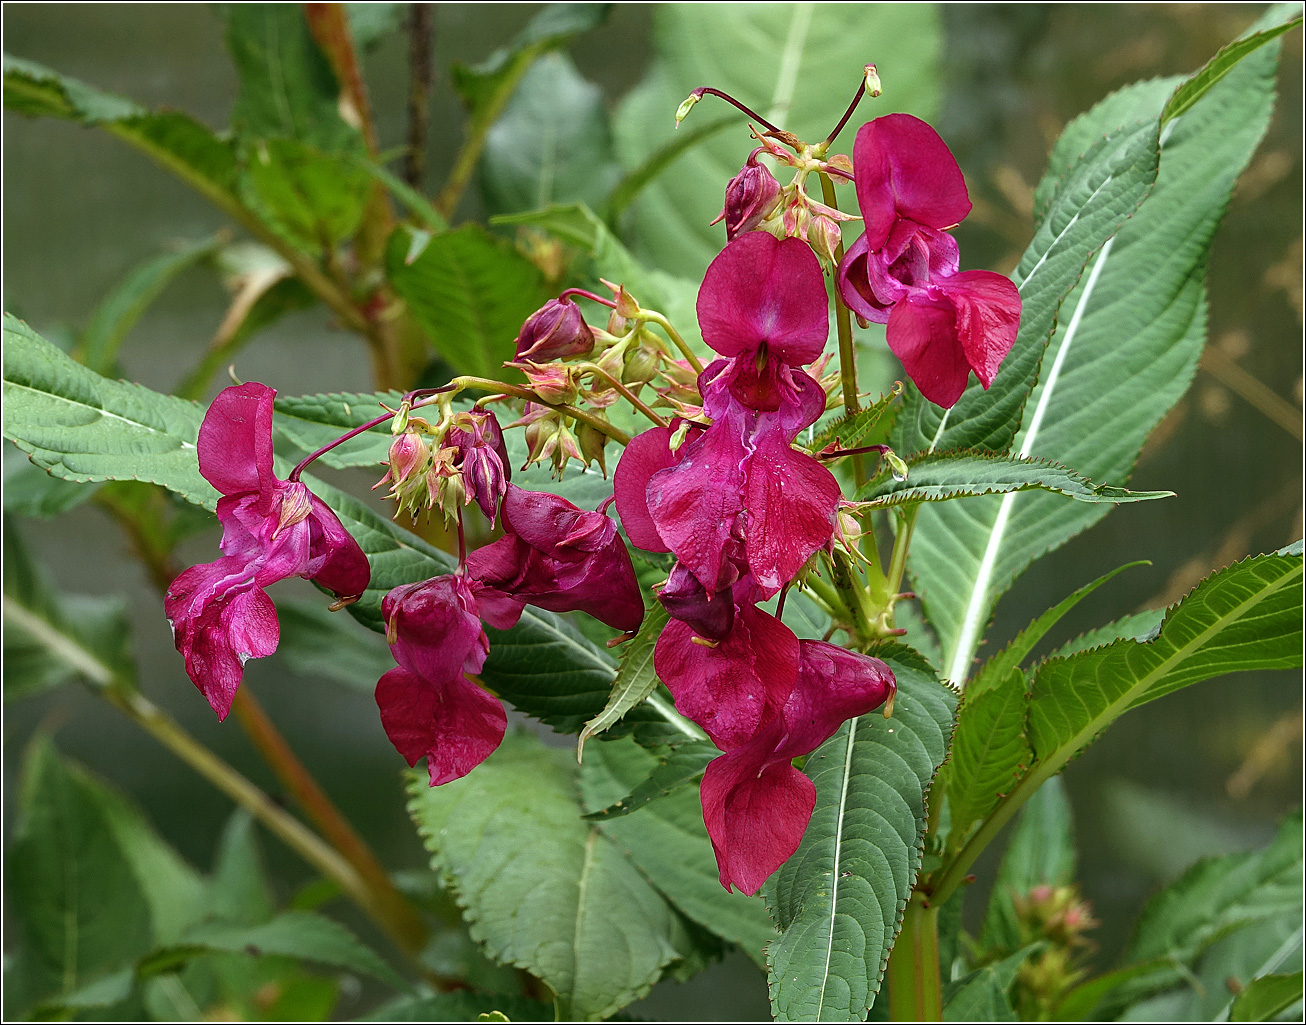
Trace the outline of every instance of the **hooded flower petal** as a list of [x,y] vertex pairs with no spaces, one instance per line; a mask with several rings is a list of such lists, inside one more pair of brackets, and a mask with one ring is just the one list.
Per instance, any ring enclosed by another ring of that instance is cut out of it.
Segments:
[[556,612],[583,611],[618,630],[636,630],[643,618],[643,602],[628,551],[609,516],[582,510],[556,495],[526,491],[510,484],[502,506],[505,537],[470,554],[466,564],[482,613],[493,627],[504,630],[515,623],[525,603]]
[[719,353],[730,357],[757,352],[764,344],[766,355],[794,367],[810,363],[820,355],[828,336],[828,308],[823,275],[817,258],[806,243],[796,238],[778,239],[766,232],[748,232],[728,244],[709,266],[697,299],[697,312],[704,341]]
[[881,706],[896,693],[896,681],[890,668],[881,660],[822,641],[805,639],[800,642],[800,668],[798,678],[783,708],[784,736],[775,749],[773,758],[790,759],[810,753],[831,737],[845,721],[868,713]]
[[275,390],[257,382],[249,382],[238,386],[226,388],[216,396],[205,416],[199,432],[197,450],[201,474],[224,496],[253,491],[263,497],[270,496],[277,481],[273,471],[272,421]]
[[1004,276],[993,272],[976,270],[959,273],[941,282],[938,291],[952,301],[956,312],[957,333],[967,362],[985,389],[992,383],[1002,361],[1013,346],[1018,332],[1022,303],[1015,284]]
[[427,757],[430,786],[437,786],[466,775],[497,748],[505,732],[506,716],[503,706],[498,700],[460,675],[436,684],[400,667],[385,673],[378,682],[375,696],[387,736],[411,767],[423,757]]
[[667,583],[658,596],[670,616],[687,624],[699,636],[715,640],[723,639],[732,631],[735,618],[735,605],[732,590],[720,590],[713,595],[708,593],[699,580],[681,564],[677,563],[672,569]]
[[370,565],[360,546],[343,526],[335,513],[318,498],[310,495],[311,510],[308,520],[310,529],[309,562],[305,576],[341,597],[360,596],[367,588],[370,581]]
[[972,208],[963,176],[946,144],[929,124],[908,114],[889,114],[867,123],[858,131],[853,150],[856,192],[871,250],[884,245],[897,219],[904,218],[932,228],[945,229],[963,221]]
[[700,788],[704,819],[718,863],[720,883],[729,891],[732,886],[745,894],[755,894],[765,880],[797,850],[813,811],[817,795],[811,779],[785,761],[767,761],[761,745],[750,745],[733,750],[709,763]]
[[426,680],[441,683],[467,673],[479,672],[488,653],[488,641],[482,628],[473,591],[466,577],[450,574],[392,589],[383,600],[382,609],[388,639],[397,663]]
[[886,334],[889,347],[903,364],[904,369],[927,399],[945,408],[955,405],[963,393],[971,369],[957,333],[955,306],[945,297],[921,293],[895,305],[890,316]]
[[655,646],[655,669],[672,693],[679,711],[701,725],[717,746],[727,751],[751,740],[782,707],[798,678],[800,651],[797,637],[779,621],[751,604],[737,608],[733,630],[711,648],[694,642],[694,630],[686,623],[672,619]]

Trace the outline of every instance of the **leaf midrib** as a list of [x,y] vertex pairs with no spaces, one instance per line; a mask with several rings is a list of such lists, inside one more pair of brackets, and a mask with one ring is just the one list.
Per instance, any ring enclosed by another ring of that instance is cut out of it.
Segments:
[[[104,417],[122,422],[132,427],[141,429],[177,442],[182,449],[196,449],[196,444],[185,440],[166,430],[162,430],[112,412],[103,408],[89,405],[58,394],[6,379],[4,383],[7,388],[18,389],[29,392],[43,399],[56,399],[78,408],[92,411]],[[66,425],[53,425],[72,429],[76,428]]]

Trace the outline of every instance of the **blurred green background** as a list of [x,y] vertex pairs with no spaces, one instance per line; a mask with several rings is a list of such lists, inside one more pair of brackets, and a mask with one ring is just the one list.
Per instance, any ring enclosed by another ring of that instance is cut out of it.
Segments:
[[[1275,121],[1234,196],[1211,256],[1209,352],[1189,394],[1158,428],[1139,460],[1133,487],[1176,490],[1178,499],[1123,508],[1028,571],[998,608],[991,649],[1075,587],[1130,559],[1152,559],[1086,599],[1047,642],[1050,647],[1118,615],[1176,600],[1211,570],[1302,536],[1301,33],[1285,37]],[[1302,715],[1300,678],[1290,673],[1258,673],[1186,689],[1127,716],[1066,771],[1082,850],[1080,880],[1103,925],[1095,933],[1103,964],[1117,952],[1146,896],[1201,855],[1249,848],[1267,840],[1277,818],[1300,800]],[[945,5],[938,126],[966,173],[976,210],[958,231],[964,266],[1011,270],[1031,235],[1032,190],[1060,128],[1111,90],[1142,78],[1192,71],[1260,15],[1262,5],[1021,5]],[[4,304],[49,337],[83,322],[99,298],[134,265],[176,240],[205,238],[225,223],[221,214],[143,157],[106,135],[52,120],[35,121],[5,113]],[[151,106],[179,106],[213,126],[226,125],[236,86],[218,19],[207,5],[6,4],[4,49]],[[291,673],[266,659],[249,665],[246,679],[313,771],[391,866],[419,868],[426,859],[403,808],[399,759],[385,738],[369,691]],[[21,751],[35,730],[53,731],[60,748],[127,789],[184,855],[205,867],[230,804],[104,704],[72,687],[6,710],[5,818],[8,829]],[[125,596],[132,608],[144,688],[200,738],[265,787],[277,787],[235,725],[220,726],[186,678],[155,593],[110,520],[84,505],[56,521],[24,521],[24,535],[63,589]],[[237,374],[298,392],[372,389],[365,350],[318,308],[285,317],[239,355]],[[129,378],[164,390],[185,373],[220,323],[229,299],[211,270],[188,271],[147,313],[123,348],[122,363]],[[462,138],[462,109],[447,79],[451,60],[482,60],[542,7],[532,4],[434,5],[436,82],[430,109],[428,184],[441,183]],[[638,1017],[745,1019],[767,1015],[765,979],[738,955],[686,984],[665,983],[629,1012]],[[613,109],[649,66],[655,8],[624,3],[567,51]],[[403,143],[407,41],[392,34],[366,53],[365,66],[383,149]],[[268,841],[266,850],[287,893],[305,879],[305,869],[288,852]],[[212,559],[216,530],[182,552],[193,562]],[[340,483],[362,495],[373,479],[360,471]],[[479,215],[478,190],[470,189],[459,214]],[[359,1014],[366,995],[342,1001],[338,1014]],[[1267,387],[1278,402],[1250,390],[1249,377]],[[750,141],[736,132],[740,163]]]

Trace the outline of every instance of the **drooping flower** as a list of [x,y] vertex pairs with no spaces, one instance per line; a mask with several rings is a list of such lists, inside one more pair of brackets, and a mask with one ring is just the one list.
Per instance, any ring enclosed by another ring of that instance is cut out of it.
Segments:
[[798,849],[814,808],[816,795],[812,780],[791,765],[792,759],[812,752],[837,731],[843,722],[878,708],[896,692],[896,683],[889,667],[881,661],[822,641],[801,640],[799,646],[797,678],[779,710],[756,735],[709,763],[702,782],[701,797],[705,823],[717,858],[721,885],[751,894]]
[[602,513],[582,510],[558,495],[524,490],[509,484],[501,508],[505,537],[468,555],[467,568],[483,619],[498,630],[513,626],[527,603],[554,612],[582,611],[621,631],[637,630],[643,617],[643,603],[628,551],[611,518]]
[[184,656],[187,673],[222,720],[228,714],[248,658],[269,656],[278,647],[279,631],[275,608],[263,588],[293,575],[309,578],[344,600],[355,599],[367,588],[371,572],[365,555],[331,510],[301,483],[278,479],[273,472],[272,425],[274,389],[252,382],[222,390],[204,417],[197,443],[200,472],[222,495],[216,511],[223,528],[221,559],[188,568],[171,583],[165,598],[165,611],[172,625],[176,649]]
[[375,695],[387,736],[411,767],[426,756],[430,783],[434,787],[465,775],[498,747],[506,728],[506,715],[501,703],[466,677],[482,670],[489,648],[472,589],[464,576],[448,575],[394,588],[385,596],[382,607],[388,641],[398,665],[379,679]]
[[1002,275],[986,271],[960,271],[957,244],[946,232],[966,217],[971,208],[964,177],[945,143],[928,124],[907,114],[889,114],[861,126],[853,150],[856,190],[866,232],[846,253],[838,271],[838,287],[847,306],[867,320],[887,324],[887,342],[923,395],[940,406],[952,407],[962,395],[971,370],[986,389],[1015,341],[1022,304],[1016,286]]

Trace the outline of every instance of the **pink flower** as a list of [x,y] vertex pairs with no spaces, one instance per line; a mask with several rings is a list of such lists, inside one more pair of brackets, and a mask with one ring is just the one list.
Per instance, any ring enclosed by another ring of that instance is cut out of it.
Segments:
[[457,450],[457,463],[461,470],[467,502],[475,501],[491,524],[495,523],[499,504],[507,489],[511,474],[511,469],[502,431],[495,415],[487,410],[478,410],[473,412],[458,414],[444,442]]
[[513,626],[527,603],[554,612],[582,611],[619,630],[636,631],[643,617],[643,602],[628,551],[611,518],[601,513],[582,510],[557,495],[527,491],[509,484],[501,508],[505,537],[468,555],[467,568],[483,619],[498,630]]
[[711,224],[725,221],[728,241],[741,234],[751,231],[774,212],[781,198],[781,186],[767,168],[757,163],[757,157],[764,149],[760,147],[754,150],[739,173],[727,184],[723,210]]
[[436,786],[464,776],[497,748],[506,728],[506,715],[501,703],[466,677],[481,670],[489,650],[471,586],[463,576],[447,575],[395,588],[386,595],[382,607],[389,642],[398,666],[380,677],[375,694],[384,727],[392,743],[411,766],[426,756],[430,785]]
[[986,271],[960,271],[956,241],[945,233],[966,217],[971,208],[963,175],[943,140],[924,122],[907,114],[890,114],[861,126],[853,150],[856,190],[866,232],[847,252],[838,270],[838,289],[849,308],[868,320],[887,324],[887,342],[923,395],[940,406],[952,407],[962,395],[971,370],[987,389],[1016,338],[1022,304],[1016,286],[1002,275]]
[[778,712],[754,737],[709,763],[700,789],[704,820],[716,854],[722,886],[751,894],[798,849],[814,808],[816,795],[812,780],[791,765],[791,759],[811,753],[837,731],[843,722],[874,710],[894,694],[897,686],[891,671],[882,661],[820,641],[801,640],[797,678]]
[[358,598],[369,584],[370,569],[365,555],[331,510],[301,483],[280,480],[273,472],[272,427],[274,389],[253,382],[221,391],[204,417],[197,443],[200,472],[222,495],[216,511],[223,526],[222,557],[215,562],[189,567],[171,583],[164,602],[178,651],[184,655],[187,673],[222,720],[228,714],[248,658],[269,656],[277,648],[279,629],[274,606],[263,588],[290,576],[305,576],[344,599]]

